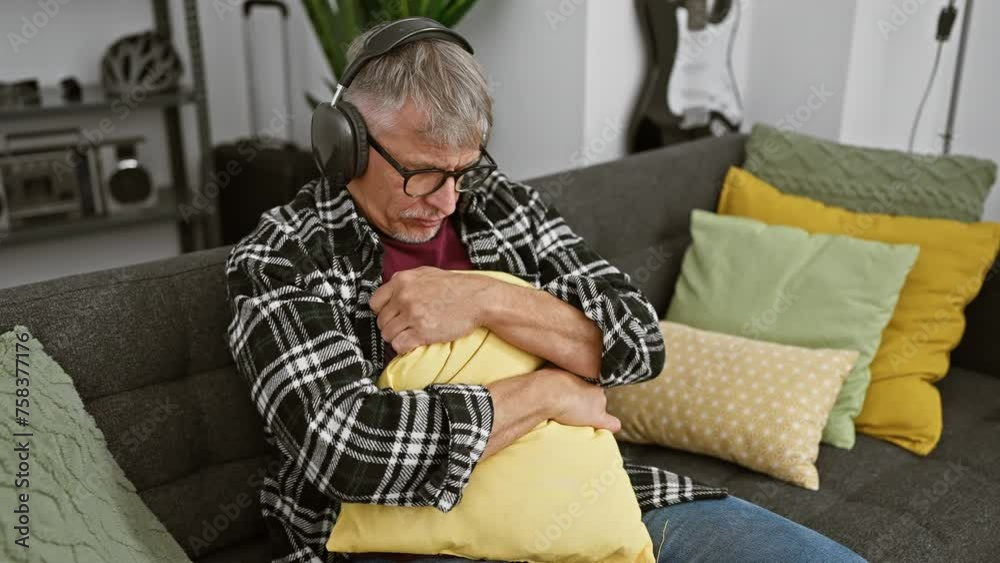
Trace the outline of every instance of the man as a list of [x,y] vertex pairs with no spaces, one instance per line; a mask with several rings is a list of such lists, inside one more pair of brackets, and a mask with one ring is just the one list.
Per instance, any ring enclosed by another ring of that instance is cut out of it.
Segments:
[[[266,436],[282,466],[262,484],[261,503],[277,562],[341,561],[348,557],[325,552],[325,543],[343,502],[435,507],[446,512],[457,504],[475,466],[545,420],[617,431],[621,423],[605,411],[603,387],[644,381],[660,374],[665,353],[654,310],[626,276],[595,254],[532,189],[500,175],[484,146],[492,125],[492,104],[482,69],[471,55],[448,41],[422,40],[404,45],[365,65],[345,95],[361,112],[370,131],[369,163],[363,175],[340,187],[321,180],[303,187],[291,203],[267,212],[255,230],[234,247],[226,267],[233,318],[229,328],[230,347],[265,424]],[[850,550],[816,533],[747,502],[660,469],[626,465],[659,560],[736,560],[859,561]],[[488,385],[435,385],[418,392],[379,390],[373,383],[391,357],[428,343],[452,341],[483,325],[516,346],[548,360],[550,367]],[[535,288],[517,287],[482,277],[450,272],[470,268],[507,271],[533,283]],[[350,46],[349,59],[356,57],[367,33]]]

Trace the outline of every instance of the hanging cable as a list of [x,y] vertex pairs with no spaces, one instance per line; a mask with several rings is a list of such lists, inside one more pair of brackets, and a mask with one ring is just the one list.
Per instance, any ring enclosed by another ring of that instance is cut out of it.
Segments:
[[910,133],[908,145],[908,152],[913,152],[916,135],[925,105],[933,86],[939,66],[940,60],[942,54],[944,43],[942,42],[938,44],[929,80],[919,105]]
[[937,24],[936,37],[938,44],[929,79],[916,113],[911,129],[908,145],[908,152],[913,152],[916,135],[926,103],[932,90],[939,67],[944,44],[950,37],[957,15],[956,0],[950,0],[948,6],[942,8]]

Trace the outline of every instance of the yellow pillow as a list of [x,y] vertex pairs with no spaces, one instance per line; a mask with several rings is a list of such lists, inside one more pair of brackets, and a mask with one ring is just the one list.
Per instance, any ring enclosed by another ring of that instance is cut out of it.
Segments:
[[741,169],[733,167],[728,173],[719,204],[718,213],[748,217],[774,224],[794,226],[816,233],[842,234],[881,242],[918,244],[921,250],[900,295],[893,317],[883,333],[882,343],[871,365],[871,381],[862,411],[855,421],[857,430],[888,441],[925,456],[936,446],[942,431],[942,415],[939,393],[932,384],[948,373],[950,351],[960,342],[965,326],[964,308],[979,292],[986,273],[993,263],[1000,245],[1000,223],[964,223],[952,220],[860,213],[826,205],[808,198],[786,194]]
[[[476,465],[461,501],[447,514],[432,507],[401,507],[345,503],[326,545],[329,551],[350,553],[369,552],[456,555],[469,558],[539,562],[653,562],[652,541],[641,519],[641,512],[613,435],[605,430],[566,426],[547,420],[501,451]],[[541,368],[545,361],[513,346],[484,328],[480,328],[454,342],[423,346],[392,360],[379,379],[378,386],[400,390],[419,389],[435,383],[486,384]],[[507,273],[471,271],[525,287],[531,285]]]
[[812,490],[819,490],[819,477],[815,464],[824,427],[842,386],[860,353],[852,350],[814,349],[772,343],[698,329],[674,322],[660,321],[668,362],[659,377],[636,385],[607,389],[608,411],[622,421],[620,440],[638,443],[653,443],[724,459]]

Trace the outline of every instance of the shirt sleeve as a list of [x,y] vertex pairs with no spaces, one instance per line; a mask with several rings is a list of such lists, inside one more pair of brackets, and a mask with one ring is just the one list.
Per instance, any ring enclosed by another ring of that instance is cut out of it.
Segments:
[[599,383],[606,387],[635,383],[651,379],[659,375],[665,363],[665,349],[655,310],[638,288],[633,285],[628,276],[602,258],[568,226],[556,210],[543,202],[537,191],[522,184],[517,185],[526,190],[526,205],[533,224],[536,252],[540,266],[542,289],[578,308],[602,330],[602,365]]
[[721,487],[711,487],[699,484],[688,477],[676,474],[660,468],[625,462],[624,466],[634,490],[642,512],[665,506],[702,499],[725,498],[728,494],[728,489]]
[[233,316],[228,329],[229,346],[238,370],[249,382],[252,401],[263,419],[266,437],[301,467],[307,479],[327,496],[346,502],[434,507],[447,512],[459,502],[471,473],[484,451],[492,428],[493,405],[486,387],[471,385],[437,385],[416,391],[397,392],[377,389],[373,364],[365,358],[341,297],[333,291],[307,290],[306,280],[295,267],[303,257],[301,247],[280,235],[270,236],[284,241],[276,245],[242,243],[234,248],[226,264],[228,297]]

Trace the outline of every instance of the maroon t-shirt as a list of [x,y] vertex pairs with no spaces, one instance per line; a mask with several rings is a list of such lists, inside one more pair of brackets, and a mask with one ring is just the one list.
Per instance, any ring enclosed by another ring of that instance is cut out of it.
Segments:
[[[468,257],[466,249],[459,236],[450,217],[444,220],[438,233],[429,241],[422,243],[408,243],[395,240],[377,230],[376,231],[384,247],[382,282],[386,283],[398,272],[423,266],[430,266],[442,269],[457,270],[470,270],[474,268]],[[388,341],[385,345],[385,363],[388,364],[396,354]]]

